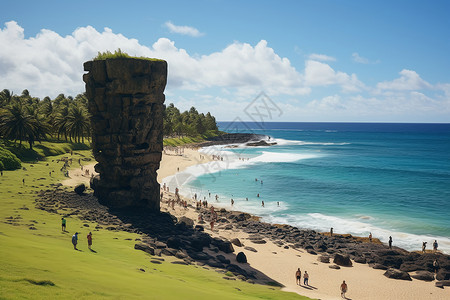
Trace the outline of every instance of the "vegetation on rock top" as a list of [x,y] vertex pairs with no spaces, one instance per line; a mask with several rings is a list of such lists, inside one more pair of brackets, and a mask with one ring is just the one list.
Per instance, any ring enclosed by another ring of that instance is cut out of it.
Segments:
[[141,57],[130,56],[130,55],[124,52],[119,48],[119,49],[114,51],[114,53],[113,53],[108,50],[104,52],[98,52],[97,56],[93,58],[94,61],[99,60],[113,59],[128,58],[140,59],[144,60],[155,61],[163,61],[165,60],[154,58],[150,58],[141,56]]

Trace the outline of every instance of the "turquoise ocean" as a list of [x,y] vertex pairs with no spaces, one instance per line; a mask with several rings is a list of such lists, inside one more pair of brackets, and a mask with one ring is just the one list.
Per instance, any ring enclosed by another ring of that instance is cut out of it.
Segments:
[[[175,176],[166,178],[165,182],[174,187],[178,186],[184,195],[191,197],[196,193],[201,200],[205,198],[213,206],[231,208],[231,198],[234,202],[233,209],[248,212],[262,217],[263,221],[290,225],[327,232],[332,226],[335,233],[348,233],[366,237],[370,232],[382,241],[387,242],[389,235],[393,237],[394,245],[410,250],[420,250],[423,241],[427,241],[429,250],[434,240],[438,241],[440,250],[450,254],[450,124],[322,123],[244,123],[234,124],[219,121],[220,130],[255,133],[270,136],[269,142],[277,142],[277,145],[264,147],[246,147],[242,145],[206,147],[200,152],[220,155],[225,159],[191,167]],[[262,208],[261,200],[266,204]],[[216,193],[220,199],[215,200]]]

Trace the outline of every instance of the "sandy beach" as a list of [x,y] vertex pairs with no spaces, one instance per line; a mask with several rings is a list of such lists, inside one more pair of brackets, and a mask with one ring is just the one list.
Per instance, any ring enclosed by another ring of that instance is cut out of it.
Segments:
[[[409,281],[390,279],[382,275],[386,271],[373,269],[366,264],[360,264],[353,262],[353,267],[342,267],[338,270],[329,268],[333,263],[322,263],[318,261],[318,255],[312,255],[301,249],[286,248],[278,246],[268,239],[266,244],[256,244],[249,240],[249,234],[239,230],[224,230],[223,225],[215,227],[212,232],[207,224],[203,224],[205,231],[213,236],[228,239],[237,238],[242,242],[242,247],[234,246],[235,252],[224,256],[235,262],[235,255],[242,251],[247,256],[248,264],[247,268],[253,267],[284,286],[284,290],[293,292],[316,299],[341,299],[339,287],[344,279],[348,285],[347,299],[450,299],[450,292],[448,288],[442,289],[435,287],[435,281],[427,282],[414,279]],[[164,178],[183,171],[190,166],[211,161],[210,157],[201,154],[195,150],[186,148],[181,155],[168,150],[163,156],[160,168],[158,172],[158,178],[160,182]],[[178,217],[185,216],[192,219],[197,224],[199,214],[192,199],[186,199],[192,206],[186,209],[176,205],[174,210],[167,205],[167,199],[175,196],[171,193],[165,192],[161,205],[161,211],[168,211]],[[65,185],[74,185],[80,182],[89,183],[89,176],[85,176],[83,170],[79,169],[69,171],[71,178],[61,182]],[[295,273],[298,267],[302,272],[302,286],[297,286],[295,280]],[[303,275],[306,270],[309,275],[309,286],[303,286]],[[84,171],[88,168],[93,173],[94,164],[83,166]],[[254,248],[257,252],[246,250],[245,245]],[[238,263],[242,268],[247,269],[244,265]]]

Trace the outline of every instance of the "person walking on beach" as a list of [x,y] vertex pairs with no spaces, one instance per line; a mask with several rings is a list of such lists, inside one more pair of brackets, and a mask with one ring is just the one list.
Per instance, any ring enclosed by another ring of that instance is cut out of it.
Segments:
[[341,292],[341,296],[342,298],[346,298],[345,294],[347,291],[348,287],[344,280],[340,287]]
[[332,238],[333,234],[333,228],[330,228],[330,235]]
[[234,200],[232,198],[231,200],[231,206],[235,205],[234,204]]
[[370,231],[369,237],[369,241],[371,244],[372,240],[372,234]]
[[308,283],[309,277],[309,275],[306,270],[303,276],[304,278],[304,285],[306,286],[310,285]]
[[66,220],[63,216],[61,219],[61,221],[62,231],[65,232],[66,230]]
[[92,234],[90,231],[88,235],[87,234],[88,248],[91,249],[92,243]]
[[264,201],[262,201],[262,207],[264,207]]
[[389,239],[388,243],[389,245],[389,249],[392,249],[392,244],[393,240],[392,242],[392,236],[390,236]]
[[436,275],[437,273],[439,268],[439,264],[436,258],[433,262],[433,269],[435,273]]
[[422,247],[422,253],[425,253],[426,249],[426,246],[427,242],[423,242]]
[[74,247],[75,250],[78,250],[76,246],[77,246],[78,238],[78,232],[74,232],[76,233],[72,236],[72,243]]
[[296,277],[296,283],[297,285],[301,285],[301,271],[299,267],[298,270],[297,270],[295,275]]
[[433,248],[434,252],[436,252],[438,248],[438,244],[436,239],[433,244]]

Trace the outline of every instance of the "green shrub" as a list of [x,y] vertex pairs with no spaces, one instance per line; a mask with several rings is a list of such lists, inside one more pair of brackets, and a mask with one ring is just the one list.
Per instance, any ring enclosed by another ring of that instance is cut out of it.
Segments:
[[10,151],[2,147],[0,147],[0,169],[3,170],[13,170],[21,168],[21,161]]

